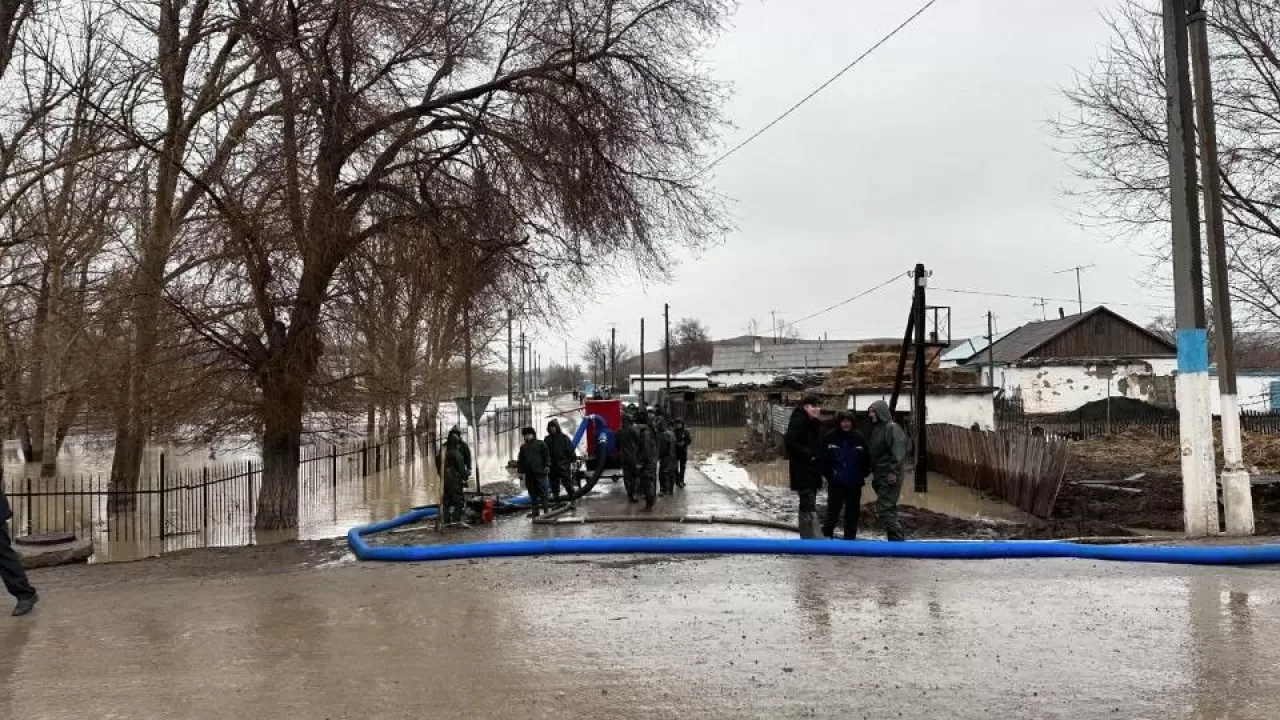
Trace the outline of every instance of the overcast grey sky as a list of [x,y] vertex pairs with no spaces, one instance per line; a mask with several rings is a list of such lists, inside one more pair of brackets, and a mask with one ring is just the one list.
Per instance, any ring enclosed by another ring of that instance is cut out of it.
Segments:
[[[678,257],[673,282],[659,285],[621,276],[569,322],[573,362],[585,340],[618,322],[620,338],[636,348],[640,315],[650,318],[650,349],[660,342],[662,303],[671,302],[673,317],[700,317],[717,338],[743,334],[753,317],[767,333],[772,309],[783,319],[796,320],[900,274],[901,282],[798,326],[804,337],[861,338],[902,334],[911,292],[905,275],[917,261],[928,264],[935,287],[1075,299],[1075,275],[1053,273],[1069,266],[1097,264],[1084,275],[1085,307],[1108,301],[1119,312],[1144,323],[1172,300],[1149,283],[1153,265],[1138,243],[1126,243],[1075,222],[1079,201],[1063,194],[1074,182],[1047,121],[1068,109],[1060,91],[1078,70],[1087,69],[1109,36],[1099,13],[1117,0],[943,0],[804,107],[720,165],[708,179],[728,200],[736,229],[716,248]],[[735,126],[724,133],[725,149],[747,137],[847,63],[913,12],[924,0],[746,0],[708,60],[716,76],[734,85],[725,115]],[[985,312],[992,310],[1002,331],[1042,315],[1032,300],[931,292],[930,304],[952,305],[955,338],[985,332]],[[563,336],[544,331],[537,345],[554,360],[563,359]],[[1050,300],[1050,316],[1063,304],[1073,313],[1075,304]]]

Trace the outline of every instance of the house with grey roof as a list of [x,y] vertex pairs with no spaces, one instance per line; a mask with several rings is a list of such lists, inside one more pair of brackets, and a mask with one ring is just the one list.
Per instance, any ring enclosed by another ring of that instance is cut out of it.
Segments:
[[1095,400],[1123,397],[1165,406],[1173,405],[1173,378],[1176,367],[1176,348],[1169,340],[1136,324],[1111,310],[1101,306],[1084,313],[1023,325],[1000,338],[989,347],[978,350],[961,364],[978,371],[1007,397],[1019,398],[1028,413],[1049,413],[1070,411]]
[[863,345],[901,342],[892,340],[778,340],[756,337],[742,343],[716,345],[708,378],[713,385],[724,387],[768,385],[788,376],[824,376],[836,367],[844,366],[848,361],[848,356]]

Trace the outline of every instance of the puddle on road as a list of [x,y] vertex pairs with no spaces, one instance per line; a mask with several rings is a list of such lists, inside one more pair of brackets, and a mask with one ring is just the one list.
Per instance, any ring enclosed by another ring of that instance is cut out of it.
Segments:
[[[955,517],[974,519],[991,519],[1017,521],[1027,521],[1028,515],[1010,504],[986,497],[939,474],[930,472],[929,477],[929,493],[917,493],[910,477],[906,479],[900,498],[900,503]],[[763,463],[752,463],[742,466],[735,465],[725,452],[714,453],[698,467],[716,483],[736,491],[787,491],[790,485],[786,460]],[[874,502],[875,494],[869,483],[863,488],[862,503]]]

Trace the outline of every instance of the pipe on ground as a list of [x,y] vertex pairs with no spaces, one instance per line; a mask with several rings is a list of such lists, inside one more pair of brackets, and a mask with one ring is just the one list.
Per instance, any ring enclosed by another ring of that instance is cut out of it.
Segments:
[[683,524],[719,524],[761,527],[798,533],[798,526],[783,522],[765,519],[712,516],[664,515],[605,515],[585,516],[567,519],[555,519],[550,514],[532,521],[536,524],[547,525],[576,525],[600,523],[631,522],[667,522]]
[[[597,538],[532,540],[421,546],[370,546],[364,537],[432,517],[437,510],[428,508],[348,531],[348,542],[357,558],[364,560],[412,562],[477,558],[555,555],[650,554],[755,554],[850,557],[883,557],[929,559],[1003,559],[1070,558],[1111,561],[1205,565],[1237,565],[1280,564],[1280,544],[1248,546],[1212,546],[1086,545],[1049,541],[913,541],[907,542],[781,539],[777,538]],[[527,495],[509,500],[508,504],[528,504]]]

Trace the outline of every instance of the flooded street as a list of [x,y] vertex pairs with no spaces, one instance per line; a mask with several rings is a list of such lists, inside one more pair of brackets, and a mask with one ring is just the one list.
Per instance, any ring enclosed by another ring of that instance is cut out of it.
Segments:
[[[143,562],[54,568],[31,573],[44,601],[28,619],[0,621],[0,718],[43,720],[83,717],[213,720],[267,717],[288,720],[449,717],[556,718],[770,718],[876,717],[927,718],[1273,718],[1280,662],[1280,576],[1274,568],[1202,568],[1067,560],[947,561],[768,556],[593,556],[395,564],[357,563],[340,541],[182,552]],[[574,525],[578,517],[640,515],[617,484],[606,480],[558,525],[534,525],[522,514],[504,516],[495,525],[437,533],[413,529],[373,537],[380,543],[398,544],[616,535],[787,536],[777,529],[637,521]],[[405,471],[386,471],[328,521],[329,532],[368,513],[383,519],[439,491],[420,460]],[[760,517],[741,502],[743,489],[690,470],[687,490],[658,500],[656,515]],[[739,482],[770,488],[771,475],[743,470]],[[481,469],[498,477],[502,444]]]
[[1280,651],[1272,640],[1280,631],[1280,579],[1274,570],[1130,565],[1055,560],[958,562],[778,557],[592,557],[422,564],[329,564],[323,570],[291,564],[240,575],[219,572],[216,565],[190,575],[162,570],[182,555],[142,563],[38,571],[33,576],[46,601],[25,621],[0,620],[0,717],[45,720],[78,717],[214,720],[230,717],[295,719],[463,717],[544,718],[794,718],[839,717],[1272,719]]

